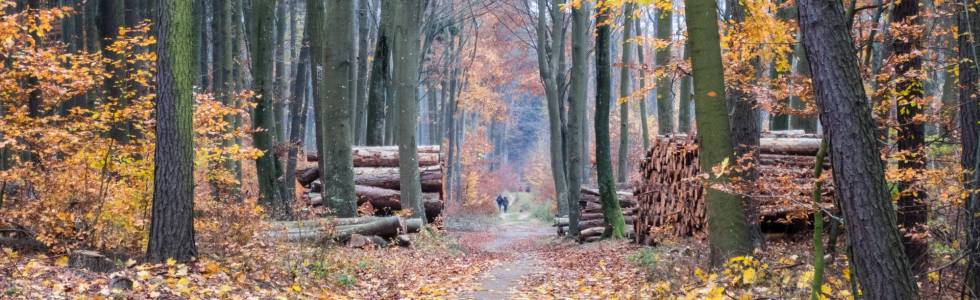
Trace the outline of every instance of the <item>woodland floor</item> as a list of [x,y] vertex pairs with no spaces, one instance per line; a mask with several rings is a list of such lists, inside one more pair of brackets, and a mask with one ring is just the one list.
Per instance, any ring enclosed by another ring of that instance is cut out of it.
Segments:
[[[807,295],[812,271],[807,262],[807,243],[803,240],[770,243],[769,251],[757,254],[757,258],[733,263],[712,272],[704,271],[707,245],[700,241],[679,241],[652,247],[643,247],[621,240],[581,244],[556,236],[552,225],[533,217],[533,212],[516,209],[513,213],[479,217],[459,217],[456,221],[446,220],[444,229],[417,235],[412,248],[353,249],[342,246],[302,245],[257,239],[243,246],[222,248],[206,247],[200,249],[202,256],[192,263],[140,264],[133,261],[117,262],[118,270],[112,273],[95,273],[68,267],[66,256],[18,253],[6,249],[0,252],[0,299],[186,299],[609,299],[711,299],[757,297],[797,298]],[[827,293],[835,298],[847,298],[847,283],[839,265],[829,269]],[[108,285],[117,277],[131,278],[134,284],[131,290],[112,290]]]

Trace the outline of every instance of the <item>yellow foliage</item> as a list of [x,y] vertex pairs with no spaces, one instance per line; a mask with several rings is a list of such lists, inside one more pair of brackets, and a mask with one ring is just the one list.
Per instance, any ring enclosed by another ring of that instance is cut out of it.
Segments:
[[[6,193],[0,212],[0,226],[15,224],[28,228],[37,240],[49,246],[57,253],[81,247],[133,252],[141,251],[146,243],[153,184],[155,136],[154,115],[156,56],[151,50],[156,43],[148,24],[120,29],[118,38],[102,52],[71,52],[60,40],[48,38],[53,25],[72,13],[72,9],[55,7],[0,15],[0,52],[9,66],[0,70],[0,122],[0,188],[17,192]],[[228,120],[247,118],[247,106],[227,106],[207,95],[197,95],[194,120],[198,176],[216,186],[237,184],[237,179],[219,162],[254,158],[261,153],[249,148],[243,148],[228,142],[248,135],[245,129],[233,129]],[[199,193],[196,208],[203,213],[196,221],[202,239],[213,237],[241,242],[250,238],[253,223],[254,200],[230,208],[240,214],[230,214],[211,193]],[[233,95],[231,103],[249,103],[250,93]],[[0,7],[10,6],[12,1],[0,0]],[[226,218],[219,210],[242,219]]]

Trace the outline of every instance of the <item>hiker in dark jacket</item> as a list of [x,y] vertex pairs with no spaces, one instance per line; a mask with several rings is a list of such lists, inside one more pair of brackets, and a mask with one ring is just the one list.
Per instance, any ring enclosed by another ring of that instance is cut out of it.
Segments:
[[498,207],[498,209],[506,213],[508,204],[508,200],[504,197],[503,196],[498,194],[497,198],[496,199],[496,203]]

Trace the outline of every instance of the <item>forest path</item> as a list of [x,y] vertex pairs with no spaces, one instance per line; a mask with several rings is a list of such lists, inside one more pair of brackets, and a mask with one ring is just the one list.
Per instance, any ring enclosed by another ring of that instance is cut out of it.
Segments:
[[543,249],[546,241],[554,236],[554,232],[550,226],[532,218],[528,213],[520,212],[513,212],[499,215],[503,220],[489,231],[491,237],[479,247],[481,251],[501,255],[503,261],[496,266],[484,272],[480,280],[478,289],[464,298],[480,300],[501,299],[514,299],[515,289],[520,286],[522,278],[539,270],[542,263],[538,258],[535,252]]

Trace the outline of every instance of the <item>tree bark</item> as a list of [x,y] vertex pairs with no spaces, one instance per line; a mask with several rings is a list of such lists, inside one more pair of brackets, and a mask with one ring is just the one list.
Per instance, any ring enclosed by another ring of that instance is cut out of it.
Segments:
[[[550,44],[547,23],[547,10],[543,8],[548,7],[546,0],[537,0],[538,10],[536,33],[538,69],[545,92],[547,103],[549,127],[549,149],[552,178],[555,186],[558,214],[563,216],[568,214],[568,204],[567,200],[568,190],[565,168],[565,162],[563,150],[563,135],[561,123],[561,117],[559,87],[556,80],[556,72],[562,72],[557,69],[558,54],[555,48]],[[561,26],[563,21],[553,17],[561,15],[557,3],[552,6],[552,26]],[[561,42],[557,45],[565,46]]]
[[967,247],[965,251],[969,251],[968,263],[966,271],[966,284],[969,289],[968,293],[969,297],[978,297],[980,293],[980,200],[976,191],[980,183],[980,173],[976,173],[980,162],[980,119],[980,109],[978,91],[978,84],[980,84],[980,55],[980,44],[977,39],[980,38],[980,15],[977,11],[980,7],[974,2],[966,7],[960,9],[957,15],[960,34],[958,38],[959,51],[958,55],[959,67],[959,89],[958,93],[960,134],[962,142],[962,149],[961,166],[964,171],[964,189],[972,192],[965,204],[965,215],[971,216],[967,221]]
[[[720,39],[717,21],[717,2],[710,0],[688,0],[686,4],[686,21],[688,29],[688,40],[691,48],[693,81],[695,96],[700,155],[699,160],[701,172],[705,174],[711,174],[711,169],[726,160],[734,162],[725,98],[724,72],[721,58]],[[734,195],[713,188],[712,184],[723,184],[729,182],[726,176],[709,179],[706,183],[706,204],[712,265],[718,266],[732,256],[751,254],[751,239],[744,206]]]
[[904,253],[889,192],[884,179],[884,169],[876,139],[876,127],[871,115],[871,110],[860,75],[857,61],[841,3],[833,0],[802,0],[798,2],[801,32],[809,61],[822,123],[828,132],[833,168],[834,184],[840,203],[848,240],[853,241],[851,245],[857,272],[856,276],[865,296],[870,299],[917,299],[917,289],[908,261]]
[[630,68],[632,68],[632,53],[630,43],[634,24],[633,19],[633,12],[635,4],[627,1],[624,5],[623,19],[622,54],[619,85],[620,89],[620,98],[619,102],[620,116],[619,139],[617,174],[616,179],[618,183],[626,183],[628,176],[629,130],[629,107],[631,91],[631,85]]
[[384,1],[381,5],[381,18],[378,30],[371,70],[370,85],[367,108],[366,145],[373,146],[379,146],[384,144],[385,125],[386,113],[386,92],[390,77],[390,51],[388,43],[388,24],[391,18],[391,1]]
[[194,196],[193,167],[193,131],[192,127],[193,111],[193,53],[192,0],[157,0],[160,15],[156,23],[158,46],[157,54],[158,73],[157,80],[156,129],[157,143],[155,155],[154,187],[147,259],[152,262],[163,262],[170,258],[180,261],[188,261],[197,255],[193,219]]
[[[666,73],[656,79],[656,94],[657,108],[658,130],[659,134],[666,134],[675,133],[676,126],[673,123],[673,115],[675,112],[673,105],[673,100],[671,80]],[[671,41],[672,28],[671,11],[667,10],[656,10],[656,37],[658,41]],[[655,62],[656,68],[666,71],[670,62],[671,48],[669,47],[657,48],[655,54]]]
[[586,121],[586,101],[588,89],[589,71],[588,62],[591,38],[589,19],[592,13],[592,8],[589,2],[583,1],[580,6],[572,9],[572,56],[571,79],[571,100],[569,104],[568,123],[568,173],[569,191],[568,196],[569,222],[569,235],[573,237],[579,235],[579,207],[580,193],[571,192],[581,186],[583,174],[581,170],[588,159],[588,153],[584,148],[584,138],[586,134],[584,125]]
[[607,225],[602,236],[617,239],[625,237],[625,226],[622,211],[616,193],[615,175],[613,171],[611,159],[609,117],[612,94],[611,71],[610,63],[611,57],[610,48],[610,16],[609,7],[603,7],[610,5],[605,1],[601,1],[596,4],[600,7],[596,21],[596,111],[594,119],[595,125],[595,149],[598,178],[603,215]]
[[[642,96],[639,99],[640,103],[639,104],[642,141],[643,143],[643,151],[650,149],[650,139],[648,113],[646,105],[647,105],[647,93],[644,92]],[[643,42],[636,42],[638,64],[641,70],[646,70],[645,57]],[[643,38],[642,27],[640,24],[640,19],[638,18],[634,20],[635,24],[636,36],[642,39]],[[645,90],[646,84],[646,76],[642,72],[639,76],[639,90]]]
[[299,150],[303,147],[303,143],[305,136],[305,129],[308,101],[306,88],[309,83],[309,66],[310,56],[308,42],[308,36],[304,32],[300,53],[293,84],[292,100],[290,102],[290,113],[289,148],[288,152],[286,169],[283,183],[287,190],[284,196],[287,203],[293,203],[295,195],[295,174]]
[[274,0],[253,0],[251,10],[252,14],[249,20],[252,25],[251,40],[249,44],[252,57],[252,68],[253,88],[259,98],[254,109],[253,127],[264,129],[253,132],[253,142],[255,147],[265,153],[255,160],[260,193],[259,202],[268,209],[270,216],[276,219],[283,219],[290,218],[292,214],[290,207],[283,199],[278,181],[281,171],[275,155],[275,135],[277,131],[277,126],[275,122],[274,101],[273,54],[274,4]]
[[349,68],[356,67],[348,52],[353,46],[355,38],[354,29],[354,0],[328,1],[325,5],[322,1],[308,0],[308,18],[311,42],[312,69],[315,74],[316,89],[319,90],[318,97],[317,117],[320,122],[318,130],[318,141],[321,157],[318,164],[320,173],[330,175],[320,179],[324,186],[322,197],[328,200],[328,205],[341,217],[352,217],[357,215],[353,166],[351,159],[351,135],[349,90],[352,86]]
[[[757,150],[760,144],[760,132],[756,112],[756,101],[751,94],[745,91],[741,81],[736,80],[735,85],[726,91],[726,100],[729,113],[729,122],[732,135],[732,147],[735,151],[735,157],[736,161],[747,156],[750,160],[737,171],[732,174],[744,182],[755,183],[759,177],[756,167],[759,156]],[[738,195],[745,207],[747,221],[749,225],[751,240],[754,248],[763,248],[765,240],[761,230],[758,204],[753,198],[746,195]],[[730,0],[728,4],[732,14],[731,20],[737,23],[745,22],[744,9],[738,0]],[[751,63],[744,66],[744,69],[734,70],[742,76],[754,76],[756,72],[755,68],[758,64],[759,59],[754,59]]]
[[355,126],[354,144],[359,145],[365,144],[366,134],[368,94],[368,80],[369,76],[368,69],[368,62],[370,42],[370,27],[369,19],[373,18],[373,12],[369,10],[370,5],[368,0],[360,0],[357,11],[358,25],[358,63],[356,91],[357,92],[356,105],[354,109],[355,119]]
[[418,118],[418,109],[417,105],[419,64],[421,15],[424,5],[423,0],[407,0],[394,3],[396,16],[392,25],[393,50],[393,83],[396,88],[398,114],[397,115],[397,137],[400,161],[400,183],[403,205],[412,210],[412,217],[425,218],[425,213],[422,206],[421,195],[422,191],[420,183],[416,137]]

